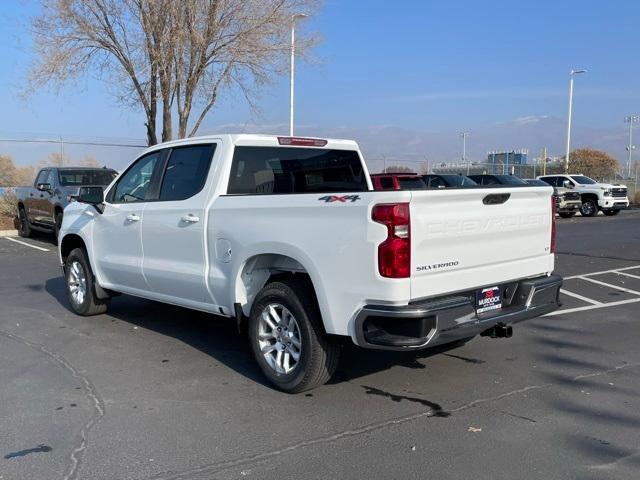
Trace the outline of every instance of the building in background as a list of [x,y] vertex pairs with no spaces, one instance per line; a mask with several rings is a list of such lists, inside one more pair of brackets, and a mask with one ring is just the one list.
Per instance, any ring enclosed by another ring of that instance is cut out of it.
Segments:
[[512,172],[512,167],[526,165],[527,161],[528,150],[524,149],[518,149],[520,150],[504,151],[495,151],[487,153],[487,167],[491,170],[486,173],[501,174],[507,174]]

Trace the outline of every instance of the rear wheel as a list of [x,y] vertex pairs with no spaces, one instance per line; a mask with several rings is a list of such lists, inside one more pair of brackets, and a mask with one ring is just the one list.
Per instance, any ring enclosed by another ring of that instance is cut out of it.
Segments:
[[613,209],[611,210],[603,210],[604,215],[609,216],[614,216],[620,213],[620,209]]
[[563,218],[571,218],[576,215],[576,212],[559,212],[559,216]]
[[95,283],[95,279],[86,255],[86,251],[81,248],[75,248],[68,256],[65,263],[65,276],[68,298],[72,308],[75,313],[83,316],[89,316],[103,313],[107,310],[109,303],[109,299],[99,299],[96,294]]
[[19,236],[24,237],[30,237],[32,232],[26,213],[23,207],[19,207],[19,227],[18,232]]
[[598,207],[594,199],[585,199],[582,203],[580,210],[582,216],[588,217],[592,217],[596,215],[598,211]]
[[253,304],[249,321],[249,338],[254,355],[261,369],[270,382],[283,391],[291,393],[297,393],[314,388],[327,382],[336,369],[340,352],[339,346],[330,340],[324,332],[321,316],[315,295],[309,282],[305,280],[285,280],[267,284],[258,294]]

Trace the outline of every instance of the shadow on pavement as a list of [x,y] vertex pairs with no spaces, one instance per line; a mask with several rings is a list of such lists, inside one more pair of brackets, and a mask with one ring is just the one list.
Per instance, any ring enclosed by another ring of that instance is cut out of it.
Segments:
[[[238,333],[235,320],[228,318],[153,301],[124,295],[114,298],[105,316],[172,337],[197,349],[237,372],[256,382],[271,387],[271,384],[266,381],[254,359],[249,345],[244,335]],[[393,352],[362,349],[345,340],[343,347],[341,361],[329,384],[341,383],[399,366],[414,369],[425,369],[426,367],[420,360],[451,350],[457,346],[443,346],[420,352]],[[44,289],[66,309],[70,309],[62,276],[48,279]],[[482,360],[456,356],[468,363],[482,363]]]

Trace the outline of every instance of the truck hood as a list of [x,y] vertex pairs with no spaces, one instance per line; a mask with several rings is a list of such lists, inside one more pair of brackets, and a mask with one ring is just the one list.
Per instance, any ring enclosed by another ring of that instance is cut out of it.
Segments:
[[622,188],[628,188],[626,187],[628,186],[619,184],[615,185],[603,183],[598,183],[591,185],[579,184],[580,189],[591,190],[599,190],[603,189]]

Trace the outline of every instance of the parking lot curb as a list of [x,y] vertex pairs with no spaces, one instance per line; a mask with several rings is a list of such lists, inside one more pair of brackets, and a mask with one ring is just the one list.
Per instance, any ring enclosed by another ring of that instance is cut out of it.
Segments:
[[0,230],[0,237],[17,236],[18,236],[18,231],[16,230]]

